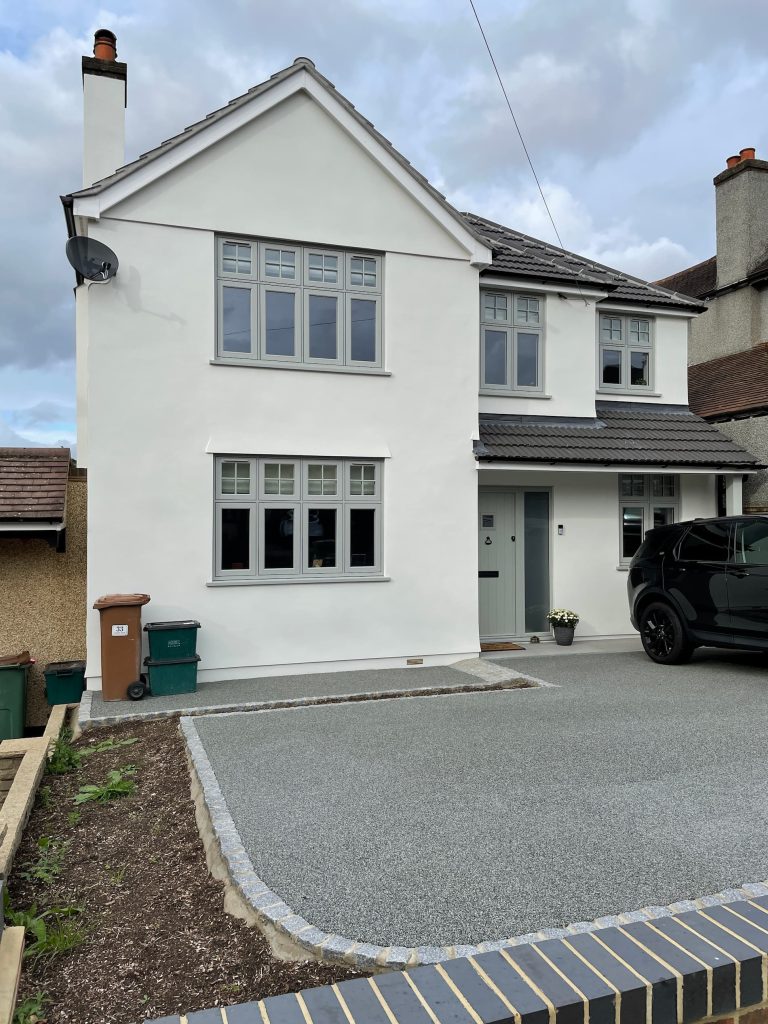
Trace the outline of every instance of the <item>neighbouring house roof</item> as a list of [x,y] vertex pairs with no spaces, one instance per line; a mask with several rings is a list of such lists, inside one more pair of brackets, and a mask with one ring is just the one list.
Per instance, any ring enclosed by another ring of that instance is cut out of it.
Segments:
[[717,286],[717,257],[714,256],[695,265],[653,283],[657,285],[680,293],[702,299],[714,293]]
[[596,406],[596,418],[567,418],[496,414],[480,414],[480,442],[474,447],[478,461],[532,462],[553,464],[580,463],[606,466],[635,464],[654,465],[670,469],[674,467],[696,467],[759,468],[760,462],[684,406],[669,406],[622,402],[598,402]]
[[66,503],[66,491],[70,465],[70,450],[66,448],[0,448],[0,522],[4,524],[25,523],[39,523],[42,530],[49,523],[59,524],[64,522]]
[[690,407],[695,413],[706,418],[728,419],[751,413],[768,412],[768,341],[748,349],[689,366],[688,371]]
[[485,237],[493,250],[493,264],[485,273],[530,277],[541,280],[604,288],[610,292],[609,298],[603,301],[678,308],[695,312],[702,312],[707,307],[688,294],[680,295],[669,288],[647,282],[532,237],[472,213],[463,213],[464,219]]

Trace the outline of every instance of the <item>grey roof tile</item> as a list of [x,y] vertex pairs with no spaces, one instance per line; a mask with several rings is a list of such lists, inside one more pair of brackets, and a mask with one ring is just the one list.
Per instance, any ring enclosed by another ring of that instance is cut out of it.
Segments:
[[566,283],[602,286],[611,292],[606,302],[619,301],[644,305],[665,306],[699,312],[707,307],[691,296],[677,294],[656,284],[649,283],[600,264],[472,213],[466,212],[462,215],[470,225],[484,235],[493,249],[493,264],[485,273],[504,273]]
[[626,465],[634,463],[667,467],[682,466],[720,466],[732,468],[752,468],[760,465],[759,461],[684,406],[666,406],[626,402],[597,402],[595,418],[575,418],[539,417],[504,414],[481,414],[480,419],[480,441],[476,448],[476,457],[481,461],[508,461],[566,463],[586,463],[596,465]]

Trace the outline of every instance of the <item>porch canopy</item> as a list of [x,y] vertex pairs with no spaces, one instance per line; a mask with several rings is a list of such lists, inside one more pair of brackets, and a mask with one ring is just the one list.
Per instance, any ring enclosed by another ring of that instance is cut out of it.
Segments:
[[576,418],[503,414],[480,414],[479,441],[475,443],[475,457],[483,464],[506,462],[549,465],[586,464],[596,467],[615,467],[635,465],[699,469],[703,472],[737,473],[754,471],[763,467],[757,459],[684,406],[626,402],[596,402],[596,417]]

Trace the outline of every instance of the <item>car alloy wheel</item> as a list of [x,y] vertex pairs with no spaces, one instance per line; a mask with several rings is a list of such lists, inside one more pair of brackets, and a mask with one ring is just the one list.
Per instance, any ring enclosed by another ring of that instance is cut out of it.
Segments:
[[669,658],[675,644],[675,625],[669,613],[663,609],[656,607],[648,616],[643,625],[642,638],[644,646],[648,652],[658,658],[663,659]]

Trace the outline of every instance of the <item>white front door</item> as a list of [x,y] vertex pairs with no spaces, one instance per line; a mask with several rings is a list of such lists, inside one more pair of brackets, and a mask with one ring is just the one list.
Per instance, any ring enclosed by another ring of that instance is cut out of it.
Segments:
[[514,636],[517,632],[516,593],[517,589],[516,556],[517,531],[516,526],[516,493],[509,490],[502,492],[479,491],[479,624],[481,637],[486,638]]

